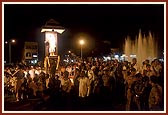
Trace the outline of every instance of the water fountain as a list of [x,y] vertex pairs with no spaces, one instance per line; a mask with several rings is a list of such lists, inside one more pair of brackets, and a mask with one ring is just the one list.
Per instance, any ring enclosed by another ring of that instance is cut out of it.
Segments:
[[125,40],[124,48],[124,52],[127,58],[125,58],[129,61],[131,61],[132,57],[130,57],[130,55],[134,55],[134,56],[136,55],[137,60],[139,64],[142,64],[143,61],[147,59],[151,60],[150,61],[155,58],[157,58],[158,54],[158,48],[157,41],[152,35],[150,31],[148,35],[149,36],[142,36],[142,34],[140,30],[139,33],[138,37],[135,38],[135,40],[132,39],[128,36]]

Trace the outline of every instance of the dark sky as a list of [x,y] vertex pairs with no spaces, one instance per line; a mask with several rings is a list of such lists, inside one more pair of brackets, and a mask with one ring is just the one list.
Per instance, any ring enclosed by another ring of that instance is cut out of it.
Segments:
[[[66,28],[65,32],[60,36],[59,43],[60,51],[74,50],[79,47],[77,47],[77,42],[80,35],[85,36],[87,43],[87,47],[93,49],[99,45],[102,41],[107,40],[111,42],[110,47],[117,47],[121,48],[122,45],[126,36],[129,35],[135,38],[141,28],[142,33],[147,35],[150,30],[155,36],[158,40],[160,45],[159,45],[162,50],[163,48],[164,36],[164,5],[159,5],[149,4],[144,5],[140,4],[135,5],[122,4],[118,5],[114,4],[69,4],[44,4],[38,5],[32,4],[28,5],[22,4],[18,5],[14,4],[4,4],[4,41],[14,38],[17,40],[17,44],[13,46],[13,52],[15,52],[17,48],[16,59],[20,57],[20,53],[19,53],[22,48],[24,41],[35,41],[39,42],[39,47],[43,47],[44,35],[40,32],[40,28],[51,18],[59,22],[62,26]],[[9,53],[4,53],[6,57]],[[42,52],[42,48],[40,48],[40,52]]]

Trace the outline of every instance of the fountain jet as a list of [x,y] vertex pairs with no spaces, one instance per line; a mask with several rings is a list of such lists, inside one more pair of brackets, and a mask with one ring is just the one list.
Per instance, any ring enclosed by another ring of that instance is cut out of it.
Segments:
[[133,59],[129,56],[132,55],[136,55],[137,61],[140,64],[142,64],[143,61],[147,59],[151,60],[158,57],[158,48],[157,41],[152,35],[150,31],[148,35],[149,36],[142,36],[142,34],[140,30],[139,33],[138,37],[135,38],[135,40],[133,40],[128,36],[125,40],[124,48],[124,52],[127,58],[125,58],[129,61],[130,61]]

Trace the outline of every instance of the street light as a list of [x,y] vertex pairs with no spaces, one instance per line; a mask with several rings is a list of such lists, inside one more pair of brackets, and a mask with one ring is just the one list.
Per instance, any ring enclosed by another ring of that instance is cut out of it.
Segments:
[[9,63],[11,63],[11,44],[16,42],[15,39],[10,39],[9,42],[7,41],[4,43],[9,44]]
[[79,42],[81,46],[81,60],[82,58],[82,45],[84,44],[84,40],[80,40]]
[[68,52],[71,53],[70,49]]

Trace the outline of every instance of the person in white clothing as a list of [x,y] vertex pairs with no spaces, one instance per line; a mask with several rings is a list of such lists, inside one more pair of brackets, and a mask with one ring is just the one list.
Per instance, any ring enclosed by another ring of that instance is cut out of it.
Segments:
[[41,67],[37,67],[35,71],[35,74],[39,75],[41,72]]
[[89,92],[90,94],[89,90],[90,92],[90,84],[89,79],[87,76],[86,78],[85,71],[82,71],[80,75],[79,82],[79,97],[85,97],[89,96]]
[[32,65],[29,71],[30,77],[32,80],[33,80],[35,76],[35,70],[33,66]]

